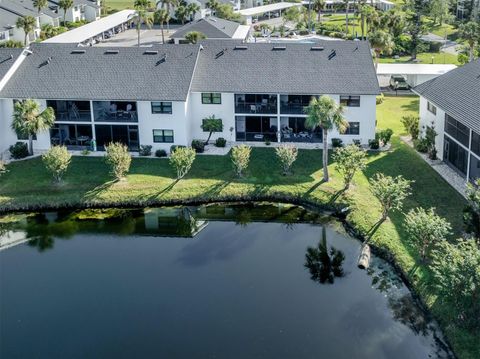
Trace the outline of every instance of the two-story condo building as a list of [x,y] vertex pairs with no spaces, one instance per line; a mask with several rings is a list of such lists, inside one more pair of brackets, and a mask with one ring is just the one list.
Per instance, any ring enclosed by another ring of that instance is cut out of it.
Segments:
[[480,59],[453,70],[441,76],[426,82],[414,88],[415,92],[420,95],[420,126],[429,126],[433,124],[438,135],[436,139],[436,146],[439,157],[466,179],[473,180],[480,177]]
[[49,131],[37,135],[35,149],[40,150],[56,144],[63,144],[72,149],[88,148],[95,144],[98,150],[114,140],[125,143],[134,151],[141,145],[152,145],[154,150],[162,148],[168,150],[172,144],[189,145],[193,139],[204,139],[209,135],[201,130],[202,119],[211,116],[222,119],[223,131],[212,137],[223,137],[230,141],[322,142],[320,130],[312,131],[305,126],[305,108],[313,96],[328,95],[345,106],[345,116],[351,126],[345,134],[329,133],[329,137],[341,137],[346,144],[355,139],[366,143],[375,136],[376,95],[380,92],[368,43],[349,41],[327,41],[316,44],[244,44],[231,41],[208,41],[195,45],[160,45],[148,48],[78,48],[68,44],[32,44],[29,51],[18,57],[15,71],[10,71],[0,91],[3,106],[0,121],[6,130],[0,133],[0,142],[10,145],[17,141],[17,137],[10,129],[14,100],[30,98],[38,100],[41,105],[54,107],[56,115],[56,125]]

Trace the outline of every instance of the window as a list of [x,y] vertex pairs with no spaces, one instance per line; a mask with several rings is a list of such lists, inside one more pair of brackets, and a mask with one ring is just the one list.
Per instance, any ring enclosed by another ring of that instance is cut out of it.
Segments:
[[433,114],[436,115],[437,111],[436,105],[435,107],[431,102],[427,102],[427,110]]
[[471,146],[471,151],[480,156],[480,135],[478,134],[474,131],[472,131]]
[[202,93],[202,104],[221,104],[221,93]]
[[360,107],[360,96],[340,96],[340,104],[344,106],[351,107]]
[[151,102],[151,108],[152,114],[172,114],[172,102]]
[[445,113],[445,132],[450,135],[462,144],[467,147],[469,146],[469,128],[456,120],[452,117]]
[[360,123],[358,122],[349,122],[349,126],[344,134],[347,135],[359,135],[360,129]]
[[174,141],[174,131],[172,130],[153,130],[153,142],[158,143],[173,143]]

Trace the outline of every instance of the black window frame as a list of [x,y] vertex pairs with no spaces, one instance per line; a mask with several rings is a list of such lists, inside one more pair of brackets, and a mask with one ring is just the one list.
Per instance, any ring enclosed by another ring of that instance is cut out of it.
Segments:
[[[151,101],[151,113],[154,114],[172,114],[173,110],[173,103],[170,101]],[[160,110],[154,110],[154,108],[158,108]],[[168,110],[169,107],[169,112]]]
[[427,110],[431,113],[435,115],[437,114],[437,107],[429,101],[427,101]]
[[[202,104],[213,104],[215,105],[220,104],[222,103],[221,98],[221,93],[216,93],[218,92],[212,93],[214,92],[210,93],[201,93],[201,98]],[[215,102],[215,100],[216,99],[220,102]]]
[[451,116],[447,114],[445,114],[444,132],[454,139],[462,145],[468,149],[470,145],[470,131],[469,127],[461,123],[457,120]]
[[361,99],[360,101],[361,96],[349,95],[351,96],[342,96],[341,94],[340,99],[340,103],[342,106],[351,107],[360,107],[361,105]]
[[[153,138],[153,142],[156,143],[174,143],[174,130],[170,129],[153,129],[152,132]],[[172,135],[170,136],[166,136],[165,133],[165,131],[171,131],[172,133]],[[162,134],[160,135],[156,135],[155,132],[156,131],[162,131]],[[171,137],[171,141],[166,139],[167,137],[169,138]],[[161,140],[157,140],[157,138],[161,138]]]
[[[360,122],[358,121],[351,121],[353,122],[348,122],[349,124],[348,128],[346,130],[343,134],[344,135],[360,135]],[[357,130],[357,133],[353,133],[351,132],[352,128],[351,124],[357,124],[356,127],[352,127]]]
[[478,156],[480,156],[480,134],[472,130],[471,132],[470,147],[471,152],[472,152]]

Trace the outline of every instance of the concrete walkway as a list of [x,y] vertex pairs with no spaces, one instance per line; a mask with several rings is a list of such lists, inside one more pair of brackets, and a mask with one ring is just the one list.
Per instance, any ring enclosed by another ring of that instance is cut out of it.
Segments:
[[458,43],[447,39],[446,41],[444,37],[431,33],[429,33],[422,36],[421,39],[428,42],[439,42],[443,44],[441,48],[441,52],[451,53],[449,54],[457,55],[459,51],[458,50]]

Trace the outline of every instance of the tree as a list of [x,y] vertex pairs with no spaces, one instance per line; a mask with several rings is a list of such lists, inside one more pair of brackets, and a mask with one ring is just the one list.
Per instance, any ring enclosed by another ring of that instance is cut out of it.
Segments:
[[23,17],[18,17],[16,22],[16,26],[17,28],[21,28],[24,32],[24,45],[26,48],[27,44],[29,35],[34,29],[36,25],[36,20],[34,17],[30,16],[27,16]]
[[360,15],[360,21],[361,35],[362,39],[364,39],[365,33],[365,20],[369,10],[369,6],[367,5],[366,4],[366,0],[360,0],[358,6],[358,12]]
[[66,11],[72,7],[73,7],[73,0],[59,0],[58,4],[60,8],[64,11],[63,22],[65,26],[66,20]]
[[[205,143],[205,145],[207,145],[210,139],[213,132],[222,132],[223,130],[223,126],[222,119],[216,118],[214,114],[211,116],[203,119],[202,122],[201,126],[200,126],[204,132],[209,132],[208,138],[207,139]],[[191,34],[192,32],[188,33]]]
[[334,99],[326,95],[324,95],[319,98],[312,98],[309,105],[306,109],[307,117],[305,122],[305,126],[313,130],[319,127],[322,131],[323,143],[323,180],[328,183],[329,180],[328,167],[328,131],[335,128],[341,133],[345,132],[348,127],[348,123],[343,116],[343,107],[337,104]]
[[195,18],[195,14],[200,11],[200,7],[198,4],[194,3],[189,3],[186,8],[188,16],[190,17],[190,20],[192,20]]
[[372,34],[370,35],[369,40],[371,45],[374,50],[375,54],[375,68],[377,68],[379,59],[381,53],[385,53],[389,54],[393,51],[394,43],[390,34],[382,30],[377,30]]
[[132,159],[127,146],[121,143],[110,143],[106,148],[106,153],[105,157],[107,164],[111,166],[111,172],[116,180],[124,179],[130,168],[131,163],[131,159]]
[[312,5],[312,9],[317,13],[317,22],[320,22],[321,20],[321,14],[322,10],[324,10],[326,2],[324,1],[326,0],[314,0]]
[[167,10],[163,9],[159,9],[155,11],[154,16],[155,22],[156,22],[161,25],[162,43],[165,43],[164,30],[164,24],[169,22],[170,18],[170,16]]
[[284,23],[290,22],[295,23],[297,22],[300,16],[300,12],[297,6],[293,6],[284,11],[283,19]]
[[46,168],[52,175],[54,179],[55,183],[60,183],[64,174],[67,170],[70,164],[72,155],[70,154],[65,146],[52,146],[47,152],[42,155],[42,160]]
[[236,21],[240,21],[241,17],[238,13],[234,12],[233,7],[231,4],[227,3],[221,3],[216,7],[215,11],[215,15],[219,18],[222,18],[227,20]]
[[474,61],[474,52],[476,44],[480,41],[480,23],[475,22],[471,21],[465,24],[461,24],[459,28],[459,36],[462,40],[467,42],[469,47],[469,62]]
[[35,100],[27,99],[27,100],[15,102],[14,106],[13,119],[11,127],[17,134],[26,135],[28,136],[29,146],[29,154],[33,156],[33,137],[38,133],[50,129],[53,125],[55,121],[55,114],[53,108],[49,107],[42,111],[39,104]]
[[386,176],[381,173],[377,173],[370,182],[370,190],[380,203],[382,210],[380,222],[384,222],[392,210],[401,210],[404,199],[410,195],[411,181],[405,179],[401,176],[394,177]]
[[[4,160],[0,159],[0,176],[5,173],[7,172],[6,164]],[[1,237],[1,232],[0,235]]]
[[352,144],[345,147],[338,148],[334,151],[333,158],[335,162],[335,169],[342,175],[344,184],[344,189],[347,190],[349,189],[351,182],[356,172],[365,168],[367,163],[366,152],[357,145]]
[[349,6],[350,0],[342,0],[345,10],[345,34],[348,35],[349,17]]
[[419,44],[421,35],[425,32],[424,15],[426,11],[426,0],[408,0],[406,5],[407,9],[407,13],[406,18],[407,24],[406,28],[411,37],[411,55],[412,59],[416,59]]
[[[171,10],[173,10],[177,5],[178,7],[179,1],[177,0],[161,0],[157,1],[156,5],[157,9],[160,4],[161,8],[166,10],[169,15],[171,14]],[[169,26],[170,16],[167,21],[167,28],[168,32],[170,30]]]
[[152,2],[149,0],[135,0],[134,3],[134,8],[136,9],[147,10],[151,8],[152,6]]
[[147,10],[139,8],[138,7],[134,13],[129,16],[129,18],[133,18],[135,22],[135,25],[137,33],[137,46],[140,47],[141,26],[143,22],[149,28],[151,28],[153,23],[153,17],[149,14]]
[[196,31],[190,31],[185,35],[185,39],[188,43],[195,44],[199,41],[207,38],[203,33]]
[[182,26],[185,22],[188,16],[187,9],[185,6],[181,5],[177,7],[175,11],[175,15],[176,19],[180,21],[182,24]]
[[48,0],[33,0],[33,5],[37,10],[40,15],[40,13],[42,8],[44,8],[48,6]]
[[277,157],[279,160],[282,168],[282,172],[284,175],[288,175],[293,164],[296,160],[298,155],[298,150],[294,145],[290,145],[286,144],[280,146],[275,149]]
[[444,20],[449,17],[450,13],[449,8],[450,4],[450,0],[431,0],[429,6],[429,14],[433,19],[433,23],[434,27],[437,23],[437,20],[439,20],[439,25],[443,25]]
[[446,239],[450,232],[452,226],[444,219],[436,214],[433,208],[426,210],[420,207],[409,211],[405,218],[404,226],[408,235],[407,239],[419,248],[422,260],[425,261],[428,254],[434,244]]
[[403,125],[408,134],[411,136],[412,140],[416,140],[418,138],[419,132],[419,122],[420,120],[418,116],[413,115],[409,115],[407,116],[403,116],[401,120],[401,122]]
[[185,176],[188,173],[192,166],[196,156],[196,153],[194,149],[189,147],[177,147],[171,154],[170,159],[170,163],[176,172],[177,180],[179,180]]
[[459,313],[454,320],[463,327],[470,329],[476,330],[480,329],[480,250],[477,244],[473,241],[464,240],[460,239],[456,245],[445,241],[440,244],[438,249],[433,252],[433,259],[431,265],[434,278],[435,286],[438,292],[437,299],[449,306],[447,307],[454,307],[456,313]]
[[208,0],[205,4],[206,8],[210,9],[213,12],[215,12],[218,7],[219,7],[220,3],[218,0]]
[[466,196],[468,203],[463,212],[463,218],[466,232],[476,238],[480,245],[480,179],[476,178],[473,184],[469,182],[467,183]]
[[238,177],[243,177],[244,173],[248,167],[250,158],[251,150],[251,146],[242,145],[232,147],[231,153],[231,157],[234,169]]
[[365,5],[363,8],[365,18],[367,27],[367,33],[373,33],[377,28],[380,22],[380,18],[378,14],[378,11],[373,6],[369,5]]

